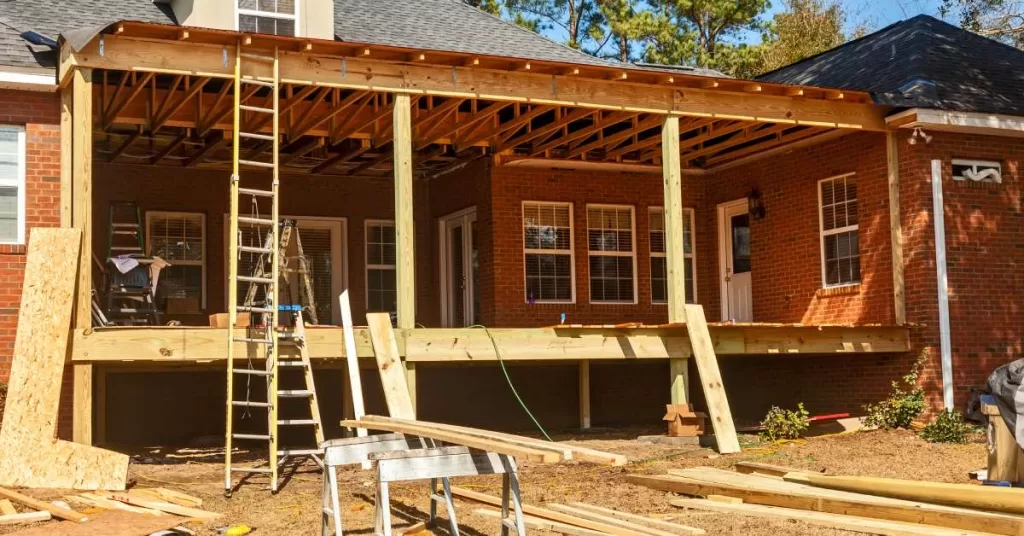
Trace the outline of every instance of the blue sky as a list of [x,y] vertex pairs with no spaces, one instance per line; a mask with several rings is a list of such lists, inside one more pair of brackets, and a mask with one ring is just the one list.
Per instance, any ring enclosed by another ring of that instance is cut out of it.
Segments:
[[[871,31],[879,29],[895,22],[909,18],[922,13],[938,17],[941,0],[840,0],[847,13],[847,23],[850,28],[860,25],[864,25]],[[772,7],[765,16],[770,19],[775,12],[780,11],[784,8],[784,2],[780,0],[772,0]],[[757,42],[761,39],[759,35],[752,35],[747,38],[752,42]]]

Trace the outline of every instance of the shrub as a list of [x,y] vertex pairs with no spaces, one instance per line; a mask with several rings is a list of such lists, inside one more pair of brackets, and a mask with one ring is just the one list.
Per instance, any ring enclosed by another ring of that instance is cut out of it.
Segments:
[[769,411],[761,424],[763,430],[760,435],[764,440],[775,441],[782,439],[799,439],[809,427],[808,413],[801,402],[796,411],[788,410],[773,406]]
[[970,431],[970,426],[964,422],[960,413],[955,410],[943,410],[933,422],[924,427],[920,435],[924,439],[929,442],[936,443],[956,443],[963,444],[968,442],[968,438]]
[[[866,413],[865,425],[889,430],[901,428],[909,428],[912,421],[920,415],[924,408],[924,391],[917,384],[921,368],[924,362],[924,355],[915,362],[910,372],[899,381],[892,381],[892,391],[888,398],[876,404],[870,404],[863,407]],[[905,391],[904,387],[910,390]]]

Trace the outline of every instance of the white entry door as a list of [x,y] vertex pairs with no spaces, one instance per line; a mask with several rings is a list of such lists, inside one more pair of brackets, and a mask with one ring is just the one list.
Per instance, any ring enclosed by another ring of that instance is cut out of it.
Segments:
[[753,322],[750,241],[750,219],[747,199],[742,199],[718,205],[720,275],[722,298],[722,321]]
[[477,296],[478,256],[476,225],[477,216],[475,206],[440,218],[440,247],[442,299],[442,317],[445,327],[464,327],[479,324],[479,305]]

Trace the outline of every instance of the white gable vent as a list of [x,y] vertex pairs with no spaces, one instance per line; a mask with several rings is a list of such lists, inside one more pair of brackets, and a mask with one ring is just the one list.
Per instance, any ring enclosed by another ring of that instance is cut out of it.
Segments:
[[997,183],[1001,183],[1001,163],[996,161],[977,160],[967,159],[952,159],[952,168],[954,180],[958,180],[974,182]]

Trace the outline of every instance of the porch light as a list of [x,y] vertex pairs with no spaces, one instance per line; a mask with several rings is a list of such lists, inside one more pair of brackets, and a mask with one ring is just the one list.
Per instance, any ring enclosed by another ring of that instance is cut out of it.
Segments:
[[760,192],[756,187],[751,189],[747,196],[748,204],[748,211],[750,216],[756,220],[760,220],[764,219],[766,212],[765,206]]

